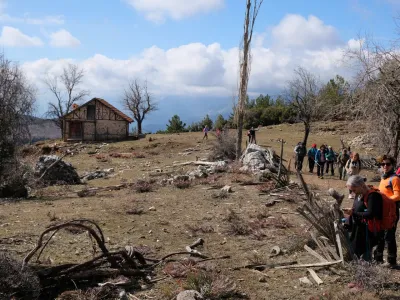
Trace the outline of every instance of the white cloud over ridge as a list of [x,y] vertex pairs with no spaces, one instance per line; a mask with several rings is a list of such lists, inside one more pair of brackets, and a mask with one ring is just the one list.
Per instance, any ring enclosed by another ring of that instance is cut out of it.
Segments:
[[12,47],[33,47],[42,46],[43,44],[42,40],[40,38],[36,37],[32,37],[27,35],[23,33],[18,29],[13,27],[8,26],[4,26],[1,33],[0,40],[0,45]]
[[81,44],[79,40],[71,34],[71,33],[64,29],[62,29],[58,31],[50,34],[50,46],[59,48],[76,47],[80,45]]
[[[193,43],[169,49],[162,49],[156,46],[145,49],[139,54],[124,60],[111,58],[101,54],[97,54],[83,61],[42,59],[24,63],[22,66],[29,78],[40,85],[46,74],[59,74],[67,62],[78,63],[85,71],[85,89],[92,90],[92,96],[107,97],[111,96],[120,97],[129,79],[147,80],[151,92],[160,98],[167,96],[185,96],[189,97],[200,96],[229,98],[237,91],[238,71],[238,48],[223,49],[219,43],[205,45],[201,43]],[[319,76],[324,83],[337,74],[347,77],[351,75],[350,71],[344,63],[342,57],[344,50],[348,47],[355,47],[357,40],[351,40],[346,43],[338,39],[334,28],[330,28],[314,17],[301,20],[301,22],[308,22],[314,26],[303,26],[301,31],[283,30],[287,27],[285,22],[292,22],[293,17],[285,17],[277,26],[272,29],[272,41],[268,47],[261,39],[253,45],[251,75],[249,83],[249,93],[253,95],[260,93],[269,93],[273,95],[280,92],[291,78],[296,67],[302,66]],[[284,38],[300,36],[307,36],[307,42],[300,47],[299,42],[291,43],[282,43],[279,31]],[[321,32],[329,32],[332,41],[320,36]],[[45,92],[45,86],[39,86],[39,90]]]
[[204,13],[222,8],[225,0],[124,0],[129,4],[136,10],[140,12],[144,13],[147,19],[156,23],[160,23],[164,22],[167,18],[171,18],[175,20],[180,20],[200,13]]

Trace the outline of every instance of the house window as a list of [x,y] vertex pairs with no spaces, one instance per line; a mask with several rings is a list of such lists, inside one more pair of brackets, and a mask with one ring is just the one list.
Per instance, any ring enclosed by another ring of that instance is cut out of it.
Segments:
[[94,105],[91,105],[87,106],[87,120],[95,120],[95,107]]

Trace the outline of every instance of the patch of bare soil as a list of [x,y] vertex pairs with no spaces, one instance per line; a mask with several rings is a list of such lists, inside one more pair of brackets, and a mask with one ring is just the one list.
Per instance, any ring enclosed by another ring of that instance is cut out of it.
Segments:
[[[129,245],[140,250],[146,258],[156,260],[174,252],[187,252],[186,247],[201,237],[205,242],[194,249],[207,258],[230,257],[222,259],[207,260],[185,254],[171,257],[171,261],[159,265],[151,279],[160,279],[150,284],[138,279],[136,284],[125,288],[137,299],[173,299],[183,289],[197,289],[209,299],[323,299],[358,299],[393,299],[400,296],[395,287],[388,285],[379,291],[379,295],[372,291],[352,291],[346,286],[355,277],[347,269],[340,266],[313,268],[323,283],[318,285],[305,268],[287,269],[274,267],[291,263],[302,264],[317,263],[316,257],[304,250],[304,245],[319,251],[309,234],[313,230],[310,225],[296,210],[304,202],[304,194],[299,186],[291,185],[289,189],[272,191],[268,183],[252,184],[258,179],[234,167],[227,172],[216,173],[205,178],[200,178],[188,184],[181,178],[178,184],[170,183],[169,179],[195,169],[194,165],[178,165],[183,162],[207,160],[214,138],[211,134],[209,141],[201,141],[202,133],[187,133],[178,135],[152,135],[152,140],[145,139],[137,141],[99,144],[63,145],[52,150],[51,154],[58,154],[61,149],[69,149],[75,153],[64,158],[77,169],[80,175],[97,170],[114,168],[114,172],[108,176],[88,181],[86,185],[44,187],[34,191],[35,197],[29,200],[0,203],[0,248],[19,262],[33,249],[40,234],[49,226],[76,219],[88,219],[96,221],[103,230],[106,248],[110,251],[119,251]],[[42,253],[38,263],[50,267],[61,264],[80,263],[94,258],[93,242],[85,231],[57,231]],[[287,164],[292,157],[294,145],[302,138],[303,127],[299,124],[290,125],[286,124],[262,128],[256,135],[260,145],[273,147],[279,153],[279,138],[286,139],[283,156]],[[308,165],[304,165],[304,177],[309,186],[323,197],[327,196],[326,190],[332,187],[348,195],[343,181],[332,175],[319,180],[315,174],[306,174]],[[64,295],[62,299],[95,299],[92,295],[107,297],[116,291],[94,289],[79,291],[79,285],[77,290]],[[319,135],[312,131],[309,139],[310,143],[327,143],[338,149],[340,145],[339,135],[324,134]],[[37,149],[28,149],[26,153],[27,160],[35,161],[36,156],[43,154]],[[399,280],[397,271],[390,271],[391,282]],[[231,186],[231,192],[219,192],[226,185]],[[105,280],[115,282],[118,277]],[[297,181],[293,174],[290,179]],[[350,202],[346,199],[345,207]]]

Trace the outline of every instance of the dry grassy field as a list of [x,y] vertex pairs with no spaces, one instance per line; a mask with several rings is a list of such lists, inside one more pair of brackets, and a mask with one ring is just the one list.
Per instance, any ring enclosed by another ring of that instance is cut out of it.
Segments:
[[[270,207],[264,206],[269,196],[260,194],[260,186],[240,184],[253,179],[252,175],[240,173],[236,171],[217,173],[205,179],[198,180],[183,188],[160,183],[165,176],[148,176],[160,171],[173,175],[183,174],[196,167],[190,166],[175,167],[174,163],[207,158],[216,137],[210,135],[210,140],[202,141],[202,133],[183,133],[170,135],[149,135],[142,140],[102,144],[86,144],[75,154],[64,159],[76,167],[79,174],[97,169],[114,168],[114,172],[109,177],[88,181],[86,187],[103,187],[136,182],[140,179],[150,180],[149,192],[139,192],[134,186],[118,190],[104,189],[93,196],[79,197],[76,192],[84,189],[84,185],[45,187],[34,191],[35,198],[16,202],[0,202],[0,248],[20,259],[34,246],[38,236],[49,225],[68,220],[82,218],[96,220],[104,231],[108,248],[113,251],[129,245],[142,248],[147,257],[159,258],[171,252],[184,251],[186,246],[201,236],[205,242],[198,250],[205,255],[214,257],[230,255],[229,259],[212,260],[207,263],[207,270],[215,276],[226,276],[230,286],[235,285],[238,292],[236,296],[228,295],[227,299],[239,299],[240,293],[252,299],[379,299],[373,292],[358,293],[350,296],[347,283],[351,281],[351,275],[340,267],[315,269],[324,284],[303,285],[298,279],[307,276],[307,269],[267,269],[261,272],[239,267],[247,264],[272,263],[295,261],[299,263],[313,263],[316,259],[302,248],[310,239],[310,224],[294,211],[304,201],[300,190],[288,191],[287,199]],[[92,244],[86,233],[60,232],[54,237],[40,258],[43,264],[56,264],[89,260],[93,255]],[[280,147],[279,139],[284,138],[284,159],[288,162],[292,159],[294,145],[303,138],[303,126],[299,124],[263,127],[257,133],[257,141],[259,145],[272,148],[279,153]],[[153,285],[136,288],[131,292],[139,299],[173,299],[179,291],[194,284],[194,278],[176,278],[169,276]],[[337,150],[340,146],[340,138],[349,139],[361,134],[362,130],[339,123],[316,124],[309,138],[309,143],[325,143]],[[325,197],[327,189],[332,187],[346,193],[345,182],[330,176],[321,179],[309,174],[305,162],[304,177],[311,188]],[[400,299],[400,292],[388,289],[379,296],[383,299]],[[217,188],[226,185],[232,186],[233,192],[222,196]],[[281,255],[272,257],[271,249],[278,245],[282,251]],[[163,277],[168,270],[161,265],[158,270],[158,277]],[[398,271],[391,271],[391,277],[395,282],[398,278]],[[30,155],[26,159],[33,162],[37,159],[37,155]],[[365,155],[365,149],[352,149]],[[296,181],[296,177],[292,174],[291,179]]]

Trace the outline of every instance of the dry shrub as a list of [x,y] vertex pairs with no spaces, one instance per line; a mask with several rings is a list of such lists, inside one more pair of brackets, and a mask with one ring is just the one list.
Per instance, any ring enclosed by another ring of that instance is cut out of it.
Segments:
[[218,299],[234,297],[237,293],[236,284],[228,277],[223,275],[201,271],[197,272],[190,273],[187,277],[184,287],[185,289],[198,291],[205,299],[215,300]]
[[133,188],[136,192],[140,193],[144,193],[153,191],[154,189],[154,184],[151,183],[147,181],[143,180],[137,180],[135,184],[134,182]]
[[109,162],[109,159],[103,154],[98,154],[94,157],[101,162]]
[[251,234],[251,229],[248,225],[246,221],[240,217],[237,213],[232,210],[229,210],[229,212],[227,216],[224,220],[229,223],[228,230],[227,228],[227,233],[231,235],[247,235]]
[[211,224],[205,223],[201,223],[203,224],[190,225],[186,225],[186,226],[193,236],[197,236],[199,233],[203,234],[216,232],[215,231]]
[[134,152],[132,153],[133,157],[134,158],[145,158],[146,156],[142,153]]
[[44,145],[41,149],[41,151],[43,155],[47,155],[51,154],[52,150],[52,147],[49,145]]
[[362,288],[367,291],[371,291],[382,292],[391,277],[391,273],[389,269],[382,266],[378,264],[376,264],[362,260],[357,260],[352,262],[349,269],[352,274],[354,282],[358,284]]
[[231,160],[235,160],[236,158],[236,138],[234,134],[235,133],[231,133],[227,130],[224,130],[218,137],[217,135],[217,140],[214,142],[208,158],[209,160],[214,161],[226,159]]
[[21,263],[13,259],[3,252],[0,252],[0,299],[35,299],[39,296],[40,290],[40,283],[39,279],[35,273],[28,268],[25,268],[22,272],[21,267]]
[[253,182],[253,181],[251,176],[247,174],[233,173],[231,176],[231,182],[234,183],[244,183]]
[[119,153],[110,153],[109,156],[115,158],[120,158],[122,155]]
[[67,291],[61,294],[57,299],[60,300],[89,300],[112,299],[120,299],[119,294],[123,291],[116,286],[110,285],[106,285],[102,287],[91,288],[86,290],[81,290]]
[[292,225],[287,219],[282,216],[281,216],[277,218],[273,217],[269,217],[265,219],[259,219],[253,220],[249,223],[250,227],[254,230],[257,230],[267,228],[285,229],[293,227],[293,223]]
[[266,182],[261,185],[256,186],[259,192],[263,193],[267,193],[276,188],[276,182],[272,181],[267,181],[269,182]]
[[48,219],[49,217],[50,222],[53,222],[59,220],[59,219],[56,215],[55,211],[51,212],[49,211],[47,214]]
[[266,264],[266,261],[267,263],[269,259],[266,255],[255,250],[254,249],[251,253],[246,256],[246,257],[249,262],[249,264],[258,265]]
[[133,208],[128,210],[127,209],[126,214],[131,215],[140,215],[144,213],[144,210],[140,208]]
[[192,181],[186,180],[174,180],[173,185],[177,188],[182,189],[186,189],[190,187],[192,183],[190,182]]
[[225,190],[219,190],[219,191],[212,194],[211,197],[215,199],[225,199],[229,197],[229,192]]
[[195,260],[190,259],[186,259],[188,260],[184,260],[175,262],[171,262],[166,264],[163,270],[164,273],[174,278],[180,278],[185,277],[191,272],[193,272],[198,271],[198,267]]

